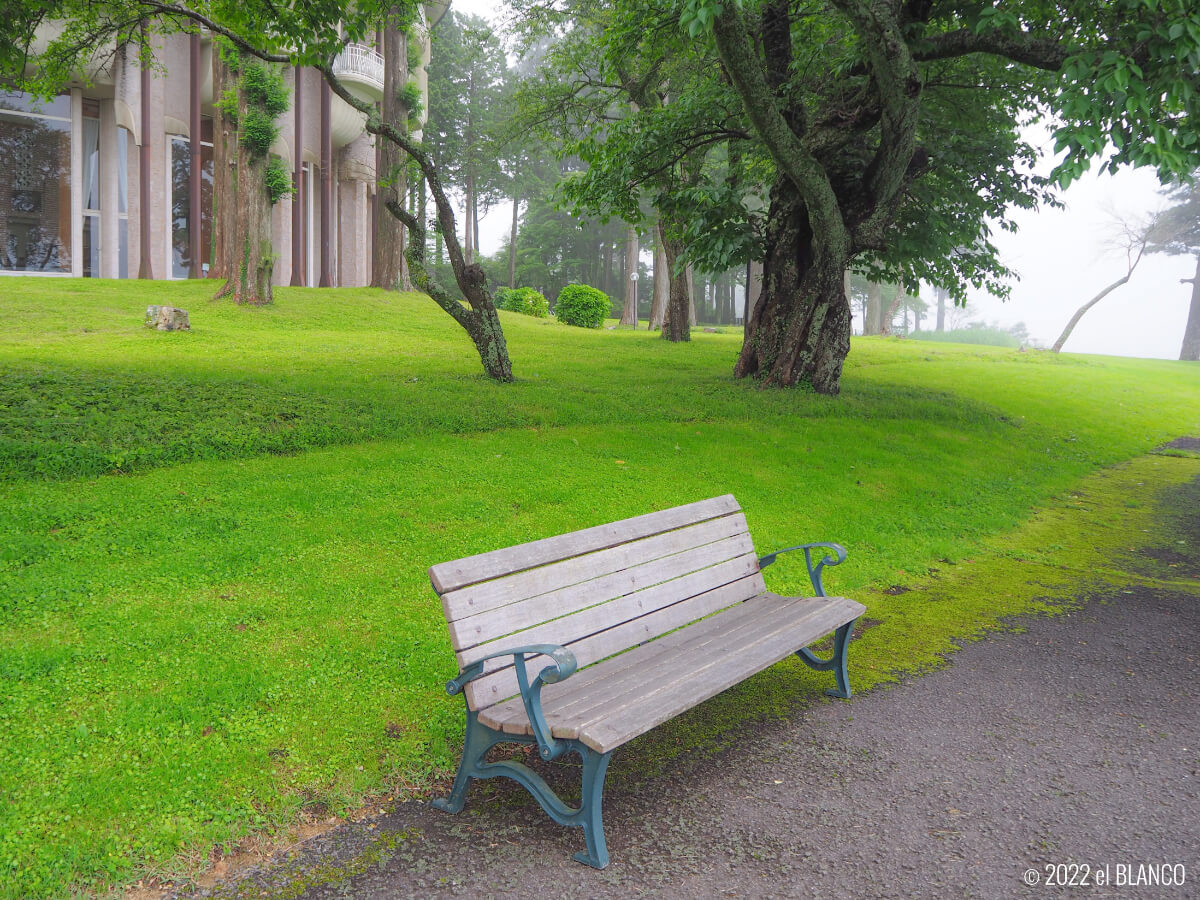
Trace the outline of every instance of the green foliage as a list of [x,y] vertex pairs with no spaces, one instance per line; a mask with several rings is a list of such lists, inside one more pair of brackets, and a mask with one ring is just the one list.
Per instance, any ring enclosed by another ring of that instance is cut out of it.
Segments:
[[[826,574],[830,591],[864,599],[881,624],[854,646],[855,689],[906,661],[918,666],[1010,608],[1011,590],[945,590],[934,604],[877,591],[936,566],[939,585],[956,575],[942,560],[978,559],[990,535],[1018,587],[1043,596],[1053,573],[1094,571],[1089,542],[1050,522],[1038,541],[1014,544],[1012,527],[1085,477],[1196,429],[1195,365],[856,339],[839,400],[756,388],[727,377],[741,335],[697,334],[689,346],[671,345],[644,331],[580,331],[514,315],[504,325],[526,377],[516,386],[482,380],[456,326],[424,297],[371,290],[279,289],[271,308],[211,304],[206,283],[12,278],[0,306],[0,681],[0,898],[107,895],[107,886],[178,870],[251,832],[285,827],[319,808],[338,815],[374,792],[428,783],[453,771],[462,734],[462,704],[441,689],[456,667],[426,571],[430,564],[730,491],[745,507],[760,549],[831,537],[850,548],[850,562]],[[829,676],[784,667],[755,682],[765,696],[819,698]],[[156,333],[140,326],[145,306],[165,303],[191,309],[191,333]],[[807,575],[793,560],[767,571],[772,591],[800,592]],[[1141,528],[1115,528],[1091,489],[1085,519],[1115,542]],[[1133,491],[1114,491],[1116,512],[1150,480],[1134,469]],[[651,760],[676,739],[678,724],[656,736]],[[742,693],[725,721],[733,726],[751,709]],[[1072,547],[1066,560],[1047,560],[1046,546]]]
[[264,177],[265,186],[272,206],[285,196],[293,195],[295,189],[290,168],[282,158],[273,155],[268,162]]
[[1165,193],[1170,205],[1156,214],[1149,228],[1147,250],[1152,253],[1164,253],[1170,255],[1192,255],[1200,253],[1200,172],[1196,172],[1191,181],[1181,180],[1171,185]]
[[424,104],[420,86],[414,81],[409,81],[400,89],[398,99],[408,113],[410,123],[419,119],[424,109]]
[[[795,20],[786,67],[798,75],[779,88],[773,101],[790,121],[808,123],[796,133],[838,195],[842,213],[854,217],[864,202],[852,194],[893,151],[898,195],[882,240],[866,239],[855,263],[878,280],[942,284],[960,301],[972,286],[1005,296],[1012,275],[990,238],[995,228],[1013,229],[1012,211],[1056,203],[1054,187],[1074,179],[1099,158],[1107,169],[1126,164],[1156,166],[1160,175],[1179,174],[1200,160],[1199,95],[1193,75],[1200,63],[1200,13],[1190,0],[1127,0],[1105,5],[1083,0],[1054,5],[1030,1],[1001,4],[986,2],[919,4],[919,14],[902,5],[899,28],[916,59],[921,88],[911,149],[889,146],[878,124],[883,93],[867,45],[846,5],[820,2],[791,7]],[[637,220],[646,215],[645,201],[678,220],[687,258],[702,270],[717,271],[762,254],[769,187],[779,175],[738,94],[731,89],[710,36],[717,21],[740,14],[753,32],[755,61],[762,61],[762,2],[619,0],[602,8],[583,6],[576,19],[547,19],[540,5],[525,18],[531,36],[553,41],[545,62],[545,83],[533,90],[549,132],[563,134],[562,157],[582,159],[588,167],[564,184],[563,195],[575,212]],[[1058,122],[1058,150],[1067,152],[1052,179],[1035,174],[1036,149],[1024,137],[1030,120],[1043,115]],[[629,108],[630,86],[649,89],[650,102]],[[962,49],[929,53],[935,42]],[[978,35],[975,48],[962,35]],[[851,108],[872,114],[842,115]]]
[[215,105],[217,109],[229,122],[236,129],[238,120],[238,96],[236,86],[231,86],[225,90],[217,101]]
[[583,284],[569,284],[562,288],[555,303],[555,316],[559,321],[569,325],[587,328],[599,328],[612,311],[612,304],[610,298],[600,290]]
[[546,318],[549,314],[549,307],[548,302],[544,295],[530,287],[523,287],[514,289],[503,287],[495,291],[495,301],[498,308],[539,318]]
[[288,90],[281,74],[276,68],[257,63],[248,63],[240,76],[240,83],[248,105],[255,106],[261,109],[271,118],[276,118],[288,110],[290,102]]
[[411,29],[405,34],[407,56],[406,57],[409,72],[415,75],[420,69],[423,51],[423,42],[420,36],[415,29]]
[[267,154],[278,136],[279,129],[272,117],[259,107],[248,107],[238,125],[239,141],[250,153],[253,158],[261,158]]
[[451,8],[432,34],[433,47],[428,80],[428,119],[424,128],[424,142],[443,175],[443,181],[463,191],[468,179],[472,179],[480,210],[484,209],[500,198],[503,181],[497,161],[495,138],[500,125],[500,99],[507,72],[507,60],[498,36],[485,19],[456,12]]

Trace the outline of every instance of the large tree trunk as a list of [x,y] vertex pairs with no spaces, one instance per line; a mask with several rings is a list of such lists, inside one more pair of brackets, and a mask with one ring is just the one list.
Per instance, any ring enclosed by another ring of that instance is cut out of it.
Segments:
[[945,330],[946,310],[946,301],[948,297],[948,290],[942,287],[935,288],[937,304],[936,323],[936,332],[942,332]]
[[638,322],[637,308],[638,300],[638,286],[637,277],[639,253],[639,247],[637,231],[633,225],[629,225],[626,232],[625,251],[624,302],[622,314],[619,322],[620,326],[628,326],[636,329]]
[[[266,170],[270,154],[255,154],[238,138],[235,186],[233,197],[233,238],[230,250],[228,279],[215,297],[232,296],[237,304],[263,305],[272,302],[272,277],[274,261],[271,228],[271,205],[266,186]],[[249,100],[238,79],[237,104],[239,122],[246,121]]]
[[883,333],[884,314],[883,309],[883,285],[875,282],[868,282],[867,299],[864,315],[864,326],[863,331],[864,335],[878,335]]
[[478,195],[477,191],[473,191],[472,198],[472,207],[473,227],[472,231],[473,239],[473,258],[478,259],[480,254],[479,233],[480,228],[479,224]]
[[[1190,308],[1179,359],[1186,361],[1200,361],[1200,256],[1197,256],[1197,266],[1195,275],[1190,281],[1192,288]],[[1181,283],[1188,283],[1189,279],[1182,279]]]
[[662,337],[673,342],[683,342],[690,341],[690,333],[691,319],[689,314],[691,302],[687,273],[677,271],[677,263],[684,250],[682,241],[672,236],[670,231],[660,222],[660,233],[665,259],[665,269],[668,273],[669,285],[669,294],[666,312],[662,326]]
[[509,288],[515,288],[516,255],[519,217],[519,197],[514,195],[512,202],[512,217],[510,235],[509,258]]
[[688,299],[688,317],[689,327],[696,327],[698,319],[695,300],[696,296],[694,267],[690,264],[685,268],[685,279],[686,291]]
[[747,289],[746,302],[743,312],[743,320],[744,340],[749,338],[750,333],[749,324],[762,296],[763,276],[763,266],[761,262],[754,260],[747,265]]
[[809,218],[789,180],[780,176],[772,190],[765,243],[767,255],[764,264],[764,294],[750,321],[750,337],[745,343],[734,370],[735,377],[759,376],[765,384],[779,386],[810,385],[819,393],[833,395],[838,393],[843,362],[850,349],[851,314],[844,288],[844,272],[850,260],[833,246],[823,245],[811,228]]
[[653,331],[661,329],[666,316],[670,293],[670,283],[665,251],[663,245],[660,230],[656,225],[655,232],[655,253],[652,301],[648,328]]
[[[236,174],[237,148],[236,135],[232,122],[218,108],[214,110],[213,130],[214,183],[213,238],[212,257],[208,277],[227,280],[232,252],[235,223],[233,198],[236,190]],[[214,97],[220,97],[232,84],[232,72],[220,53],[213,52],[212,57]]]
[[[905,295],[904,289],[902,283],[898,283],[895,288],[894,298],[891,303],[887,308],[883,310],[880,322],[879,335],[891,335],[895,315],[901,304]],[[907,325],[904,332],[907,333]]]
[[465,200],[464,213],[464,256],[467,265],[474,264],[474,239],[473,230],[475,218],[473,198],[474,186],[474,178],[472,174],[467,174],[464,181]]
[[[412,290],[404,252],[405,233],[402,223],[386,211],[387,200],[402,202],[407,198],[406,169],[407,156],[399,147],[390,141],[380,140],[377,154],[376,195],[378,199],[371,285],[388,290]],[[384,88],[381,113],[384,120],[403,133],[407,133],[408,107],[401,100],[403,89],[408,79],[407,38],[394,24],[388,23],[383,32]]]

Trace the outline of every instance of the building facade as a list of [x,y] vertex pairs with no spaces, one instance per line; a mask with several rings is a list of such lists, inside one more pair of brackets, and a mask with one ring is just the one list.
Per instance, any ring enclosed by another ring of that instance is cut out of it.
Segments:
[[[155,65],[142,66],[135,52],[110,54],[104,65],[85,73],[49,103],[0,87],[0,275],[175,279],[206,276],[211,259],[213,196],[213,41],[205,34],[161,36],[154,45]],[[369,284],[376,218],[376,148],[362,115],[332,93],[317,70],[295,67],[283,72],[293,102],[279,121],[280,134],[272,149],[292,171],[295,191],[272,207],[275,284],[303,286],[360,286]],[[335,61],[334,70],[344,85],[360,99],[378,103],[383,94],[384,60],[374,47],[351,43]],[[427,4],[424,21],[417,25],[424,53],[414,75],[423,96],[427,96],[428,22],[436,23],[449,3]]]

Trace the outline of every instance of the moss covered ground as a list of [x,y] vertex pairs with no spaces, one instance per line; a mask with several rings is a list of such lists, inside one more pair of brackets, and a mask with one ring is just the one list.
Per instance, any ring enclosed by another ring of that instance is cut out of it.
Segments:
[[[642,331],[588,331],[502,312],[518,382],[504,387],[483,379],[468,339],[426,298],[364,290],[279,290],[274,306],[250,310],[208,301],[211,284],[0,280],[0,656],[0,896],[52,896],[196,870],[212,846],[287,828],[304,815],[349,809],[373,792],[418,791],[455,765],[462,711],[440,688],[455,670],[439,608],[424,573],[432,563],[730,491],[741,501],[761,551],[805,540],[841,540],[851,560],[828,574],[829,589],[865,600],[873,623],[853,649],[859,688],[934,664],[956,642],[1059,594],[1058,574],[1135,572],[1095,539],[1048,523],[1034,542],[1010,543],[1037,511],[1084,504],[1088,523],[1125,523],[1147,499],[1126,487],[1070,492],[1179,435],[1200,433],[1200,366],[873,339],[855,341],[839,399],[760,389],[729,377],[740,336],[699,333],[691,345],[671,346]],[[819,694],[821,679],[786,663],[654,735],[648,760],[681,746],[718,744],[738,719],[782,712],[787,694]],[[150,302],[188,307],[193,331],[167,334],[142,329],[141,313]],[[804,591],[804,568],[786,560],[767,572],[772,590]],[[984,557],[1002,560],[994,578],[954,588],[957,573]],[[1175,474],[1195,460],[1152,457]]]

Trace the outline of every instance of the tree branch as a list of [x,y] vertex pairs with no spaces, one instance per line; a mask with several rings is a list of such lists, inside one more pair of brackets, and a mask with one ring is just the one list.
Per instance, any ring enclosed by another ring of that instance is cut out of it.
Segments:
[[993,31],[977,34],[968,29],[964,28],[927,38],[915,47],[912,54],[914,59],[921,62],[965,56],[974,53],[980,53],[997,56],[1032,67],[1049,71],[1058,71],[1067,58],[1077,52],[1079,48],[1067,47],[1058,41],[1038,38],[1024,33],[1017,35]]
[[849,253],[849,238],[836,195],[825,170],[792,130],[779,109],[774,93],[767,83],[762,66],[752,46],[740,8],[728,2],[713,24],[716,43],[730,81],[742,99],[747,114],[777,165],[795,186],[806,206],[814,228],[824,234],[826,242]]
[[162,3],[157,0],[139,0],[140,5],[163,14],[186,18],[207,28],[211,31],[224,37],[240,49],[266,62],[283,63],[291,63],[291,56],[284,54],[273,54],[256,47],[236,33],[198,12],[189,8],[167,3]]
[[891,220],[896,199],[912,177],[910,170],[914,154],[922,83],[920,73],[902,33],[897,16],[886,4],[872,4],[862,0],[834,0],[835,4],[850,21],[863,44],[880,103],[880,142],[873,159],[864,172],[863,179],[867,202],[857,214],[862,218],[855,228],[866,234],[877,231],[883,222]]

